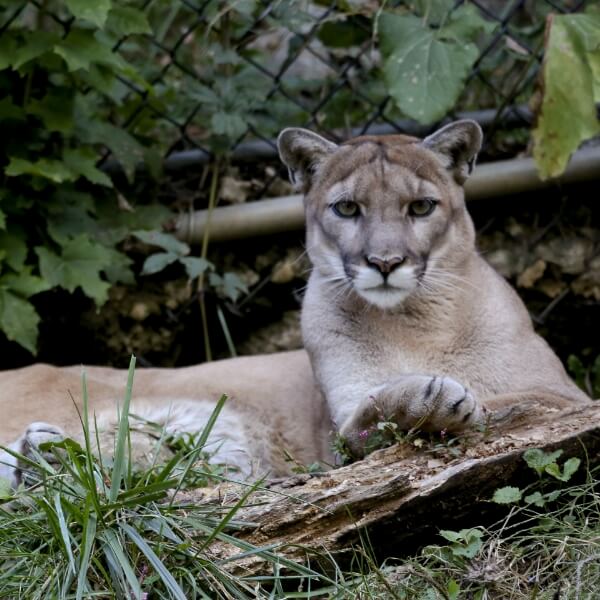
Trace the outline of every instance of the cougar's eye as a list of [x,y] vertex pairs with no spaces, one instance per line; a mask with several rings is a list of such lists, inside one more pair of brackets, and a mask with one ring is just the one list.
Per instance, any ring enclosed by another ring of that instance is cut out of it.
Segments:
[[419,217],[423,217],[427,216],[432,213],[435,208],[437,204],[436,200],[428,198],[412,201],[409,206],[408,211],[411,216]]
[[360,207],[356,202],[352,201],[344,200],[340,200],[342,201],[335,202],[332,206],[334,213],[339,216],[345,218],[350,218],[357,217],[360,213]]

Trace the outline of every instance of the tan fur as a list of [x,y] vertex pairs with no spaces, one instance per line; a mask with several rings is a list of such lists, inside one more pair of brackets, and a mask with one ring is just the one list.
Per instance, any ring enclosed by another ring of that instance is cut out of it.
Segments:
[[[534,331],[528,313],[513,289],[480,257],[475,248],[473,223],[465,207],[462,184],[468,176],[481,142],[481,133],[476,123],[465,121],[448,126],[422,142],[403,136],[358,138],[336,148],[324,141],[320,148],[312,133],[307,145],[304,130],[286,129],[280,137],[280,153],[306,191],[307,249],[313,265],[302,313],[303,336],[317,380],[325,396],[335,424],[357,454],[362,452],[367,431],[379,420],[392,419],[405,428],[446,429],[457,431],[509,413],[512,406],[534,401],[554,409],[589,400],[568,377],[556,355]],[[411,202],[430,197],[438,201],[431,215],[419,218],[410,215]],[[360,205],[360,217],[342,218],[331,208],[340,200]],[[374,256],[380,264],[401,263],[390,273],[384,289],[384,275],[374,268]]]
[[[213,461],[233,464],[242,476],[289,473],[284,450],[301,462],[331,461],[328,438],[332,420],[358,455],[364,450],[364,432],[379,420],[391,418],[406,428],[461,430],[494,417],[500,419],[531,402],[541,410],[553,410],[589,400],[569,379],[556,355],[534,331],[524,305],[509,285],[478,255],[474,243],[474,227],[465,207],[462,183],[469,176],[482,135],[476,123],[464,121],[448,126],[422,142],[405,136],[361,138],[339,146],[305,130],[287,129],[279,136],[280,153],[298,187],[306,191],[307,246],[313,265],[301,318],[304,338],[316,378],[316,386],[306,351],[234,359],[178,369],[139,369],[136,374],[132,412],[164,425],[172,433],[201,430],[216,400],[224,393],[231,396],[210,440],[217,451]],[[22,452],[63,432],[40,421],[56,424],[74,437],[81,429],[69,392],[81,408],[80,368],[39,365],[0,373],[0,442]],[[125,371],[91,366],[87,371],[91,411],[98,414],[104,432],[103,451],[110,450],[115,426],[116,406],[125,391]],[[354,219],[342,218],[331,209],[339,200],[359,203],[362,215]],[[410,217],[411,203],[422,198],[434,198],[437,203],[429,217]],[[153,449],[142,425],[134,441],[140,460]],[[394,264],[394,269],[384,276],[378,269]],[[16,470],[0,467],[0,474],[11,475]]]

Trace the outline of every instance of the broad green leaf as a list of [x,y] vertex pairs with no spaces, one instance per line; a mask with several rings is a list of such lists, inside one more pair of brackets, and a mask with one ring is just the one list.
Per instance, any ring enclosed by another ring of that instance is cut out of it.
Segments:
[[492,498],[492,501],[498,504],[510,504],[515,503],[520,501],[522,497],[522,493],[520,489],[516,487],[506,486],[507,487],[500,488],[496,490]]
[[181,263],[185,266],[187,274],[190,279],[194,279],[204,272],[209,269],[214,269],[214,265],[209,261],[203,258],[199,257],[186,257],[188,256],[179,259]]
[[523,457],[529,467],[535,470],[540,476],[546,468],[557,460],[562,454],[562,450],[557,450],[550,453],[546,453],[540,449],[534,448],[535,449],[530,449],[523,453]]
[[466,40],[458,42],[452,37],[444,38],[444,29],[432,29],[426,26],[422,20],[413,15],[401,15],[390,13],[383,13],[379,21],[379,31],[381,42],[381,48],[385,57],[383,69],[388,90],[398,106],[406,115],[422,123],[428,124],[440,119],[452,108],[463,88],[464,82],[479,54],[476,45]]
[[545,505],[546,501],[543,495],[538,491],[537,491],[525,497],[524,499],[527,504],[534,504],[535,506],[542,507]]
[[9,231],[0,231],[0,250],[5,251],[5,256],[4,261],[13,269],[18,272],[22,270],[27,257],[27,243],[24,231],[18,228],[14,228]]
[[[2,230],[6,229],[6,216],[4,212],[0,209],[0,230]],[[0,247],[1,249],[1,245]]]
[[179,255],[169,252],[162,253],[157,253],[150,256],[145,260],[141,274],[144,275],[150,275],[161,271],[171,264],[178,260]]
[[547,44],[543,68],[543,97],[536,127],[533,132],[534,147],[533,154],[541,179],[559,176],[565,169],[571,155],[583,141],[600,133],[600,124],[596,115],[595,98],[600,96],[597,85],[600,68],[600,15],[570,14],[566,15],[554,15],[549,22],[549,31],[546,36]]
[[55,183],[61,183],[69,181],[73,181],[76,177],[72,172],[62,161],[42,158],[34,162],[14,157],[10,157],[10,161],[5,170],[5,174],[9,176],[34,175],[53,181]]
[[497,27],[497,23],[483,19],[479,10],[473,4],[463,4],[457,9],[452,11],[449,15],[445,23],[441,32],[442,37],[447,38],[452,38],[458,43],[466,40],[471,41],[475,41],[479,32],[490,33]]
[[76,149],[65,149],[63,153],[63,160],[72,173],[85,178],[90,182],[108,187],[112,187],[112,180],[103,172],[96,168],[95,164],[98,158],[97,154],[92,148],[80,147]]
[[188,245],[180,241],[173,235],[157,231],[141,231],[133,231],[132,234],[141,241],[150,245],[157,246],[178,256],[183,256],[189,254],[190,249]]
[[40,117],[48,131],[57,131],[63,133],[69,133],[73,127],[73,110],[74,106],[73,97],[73,91],[64,87],[52,87],[42,100],[31,99],[27,105],[27,113]]
[[0,71],[11,67],[14,60],[17,47],[17,41],[11,31],[5,31],[0,37]]
[[50,51],[59,38],[56,34],[44,31],[35,31],[33,32],[28,32],[24,34],[24,40],[17,44],[12,60],[12,66],[14,70],[18,70],[22,66],[30,61],[38,58],[42,55]]
[[82,234],[86,234],[95,239],[102,231],[101,226],[96,219],[91,216],[89,208],[83,204],[69,204],[66,195],[59,190],[55,196],[58,206],[61,210],[51,211],[47,221],[47,230],[52,239],[63,247],[69,240]]
[[571,458],[566,461],[563,467],[562,473],[559,466],[555,462],[545,467],[545,472],[551,475],[557,479],[563,482],[567,482],[577,470],[580,464],[580,458]]
[[108,66],[120,70],[124,68],[126,64],[120,56],[111,50],[111,46],[107,43],[101,43],[92,32],[87,30],[72,29],[64,40],[62,40],[54,46],[55,53],[61,56],[67,64],[69,71],[75,71],[79,69],[88,70],[91,64],[99,64]]
[[152,30],[144,12],[136,8],[125,6],[113,6],[111,9],[107,19],[106,28],[112,31],[120,37],[135,34],[141,34],[152,33]]
[[126,255],[113,248],[105,248],[111,254],[111,262],[104,270],[105,275],[110,283],[122,283],[132,285],[135,283],[135,278],[131,267],[133,264],[133,260]]
[[85,234],[65,243],[60,256],[44,247],[36,247],[35,251],[39,258],[41,275],[54,286],[59,286],[71,292],[80,287],[87,296],[95,300],[97,305],[103,304],[106,300],[110,284],[103,280],[100,275],[110,264],[111,254],[101,245],[91,240]]
[[[11,101],[10,97],[8,96],[0,100],[0,119],[3,120],[13,119],[16,120],[24,120],[26,116],[24,109]],[[1,48],[0,51],[1,54]]]
[[235,303],[242,293],[248,293],[247,285],[234,273],[228,272],[224,274],[222,284],[224,295]]
[[219,111],[211,116],[211,128],[215,134],[225,136],[230,139],[235,139],[243,135],[248,130],[248,124],[242,115],[238,113],[228,113],[223,111]]
[[413,4],[416,11],[428,23],[438,25],[445,20],[456,4],[454,0],[414,0],[412,4]]
[[5,334],[8,339],[16,342],[34,355],[37,348],[38,326],[40,319],[32,304],[4,287],[0,286],[0,328]]
[[101,29],[106,22],[107,16],[111,7],[111,0],[65,0],[66,5],[72,14],[77,18],[89,21]]
[[455,600],[459,597],[460,585],[453,579],[449,579],[447,586],[447,592],[449,600]]
[[7,479],[3,477],[0,477],[0,500],[5,500],[11,498],[14,494],[12,489],[11,482]]
[[79,126],[82,137],[90,143],[100,143],[108,147],[116,159],[122,166],[129,181],[133,181],[136,166],[144,161],[144,147],[130,134],[125,130],[109,123],[98,120],[92,123],[83,122]]
[[0,286],[6,288],[22,297],[27,298],[38,293],[48,290],[50,286],[49,282],[40,277],[31,274],[31,267],[24,267],[19,273],[9,273],[0,277]]

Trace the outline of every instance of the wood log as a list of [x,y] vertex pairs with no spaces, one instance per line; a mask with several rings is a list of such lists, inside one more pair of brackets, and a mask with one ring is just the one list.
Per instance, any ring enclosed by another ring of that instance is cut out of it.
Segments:
[[[539,448],[545,451],[563,450],[561,460],[574,456],[582,457],[582,469],[592,468],[600,462],[600,403],[593,403],[573,410],[539,415],[527,423],[469,436],[455,446],[423,444],[420,448],[412,441],[374,452],[361,461],[315,476],[305,474],[275,483],[254,493],[248,506],[238,512],[234,519],[246,523],[235,536],[257,546],[277,545],[278,551],[287,558],[303,560],[307,548],[325,551],[342,565],[353,553],[353,548],[369,544],[379,561],[391,556],[397,557],[434,540],[440,528],[454,529],[482,524],[488,516],[498,516],[499,506],[489,501],[495,490],[506,485],[526,485],[536,477],[521,456],[528,448]],[[240,574],[257,574],[264,565],[258,557],[231,562],[233,572]],[[216,559],[230,559],[241,550],[218,542],[211,549]],[[242,491],[230,485],[220,491],[222,503],[233,505]],[[214,495],[203,497],[194,493],[188,500],[196,502],[214,502]]]

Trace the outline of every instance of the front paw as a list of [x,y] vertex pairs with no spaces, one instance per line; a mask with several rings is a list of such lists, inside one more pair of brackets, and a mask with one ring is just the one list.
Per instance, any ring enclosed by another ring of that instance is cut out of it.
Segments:
[[340,429],[340,433],[354,457],[359,457],[371,450],[373,435],[378,436],[377,424],[383,422],[390,422],[402,430],[419,429],[427,431],[440,431],[459,432],[485,421],[485,409],[468,389],[452,378],[411,375],[374,388]]
[[407,408],[408,419],[414,421],[414,426],[429,431],[442,431],[459,432],[485,422],[485,410],[482,404],[478,401],[470,390],[457,381],[449,377],[430,377],[422,388],[420,396],[418,393],[408,399]]

